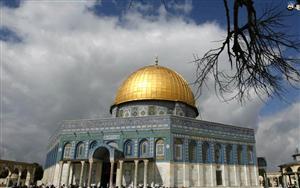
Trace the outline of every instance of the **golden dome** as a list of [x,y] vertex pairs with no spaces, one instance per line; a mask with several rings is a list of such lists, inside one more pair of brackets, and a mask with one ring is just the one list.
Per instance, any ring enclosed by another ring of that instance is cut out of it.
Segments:
[[131,101],[148,100],[155,100],[178,101],[187,104],[195,108],[195,101],[193,93],[184,78],[180,75],[174,71],[162,66],[156,65],[150,65],[142,68],[131,74],[123,83],[119,89],[115,98],[114,105],[116,105],[127,102]]

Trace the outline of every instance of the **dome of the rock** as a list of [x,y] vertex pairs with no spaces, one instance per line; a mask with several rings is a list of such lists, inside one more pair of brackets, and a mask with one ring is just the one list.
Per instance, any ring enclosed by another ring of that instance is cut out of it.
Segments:
[[123,83],[118,90],[115,98],[114,105],[118,105],[124,103],[133,101],[150,100],[163,100],[168,101],[181,102],[193,107],[195,107],[195,101],[193,93],[190,88],[188,84],[183,77],[176,72],[168,68],[162,66],[156,65],[150,65],[152,66],[147,66],[140,69],[131,74]]

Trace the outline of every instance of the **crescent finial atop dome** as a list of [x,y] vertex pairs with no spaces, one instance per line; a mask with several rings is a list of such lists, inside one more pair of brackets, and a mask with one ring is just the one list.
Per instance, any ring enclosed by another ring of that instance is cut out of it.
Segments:
[[155,59],[155,65],[158,66],[158,56],[156,56]]

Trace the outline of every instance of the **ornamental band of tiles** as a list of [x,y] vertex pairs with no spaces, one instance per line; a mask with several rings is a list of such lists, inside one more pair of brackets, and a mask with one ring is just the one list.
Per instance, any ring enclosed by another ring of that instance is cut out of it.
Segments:
[[45,164],[45,171],[43,179],[43,183],[56,186],[67,185],[76,185],[80,187],[90,187],[94,186],[103,187],[183,187],[258,187],[258,173],[256,159],[254,129],[245,128],[200,120],[196,119],[198,114],[193,93],[185,80],[178,73],[157,64],[144,67],[133,73],[124,81],[118,91],[114,102],[110,109],[112,117],[100,119],[86,119],[62,121],[60,126],[49,139],[48,151]]

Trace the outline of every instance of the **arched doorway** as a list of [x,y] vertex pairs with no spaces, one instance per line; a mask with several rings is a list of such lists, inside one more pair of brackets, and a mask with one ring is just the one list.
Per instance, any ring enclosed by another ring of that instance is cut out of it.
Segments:
[[294,185],[293,184],[292,177],[294,173],[293,172],[291,168],[289,167],[287,168],[286,169],[286,173],[288,177],[288,186]]
[[102,146],[101,146],[96,149],[95,150],[92,156],[93,158],[102,162],[101,172],[100,183],[100,187],[104,188],[108,188],[110,183],[111,167],[112,164],[114,165],[112,176],[112,183],[115,184],[116,182],[116,175],[117,163],[112,163],[110,159],[112,158],[110,153],[111,153],[108,147]]

